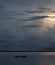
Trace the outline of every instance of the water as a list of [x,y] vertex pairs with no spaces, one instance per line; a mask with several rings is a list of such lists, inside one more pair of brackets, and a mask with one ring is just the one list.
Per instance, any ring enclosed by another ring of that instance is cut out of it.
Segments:
[[[0,52],[0,65],[55,65],[55,52]],[[26,57],[15,57],[17,56],[28,56]]]

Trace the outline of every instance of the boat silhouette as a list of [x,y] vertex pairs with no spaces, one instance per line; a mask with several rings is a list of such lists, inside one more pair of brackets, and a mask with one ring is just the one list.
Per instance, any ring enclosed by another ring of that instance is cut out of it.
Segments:
[[19,56],[17,55],[13,57],[18,58],[20,58],[18,57],[25,58],[28,56],[24,55]]

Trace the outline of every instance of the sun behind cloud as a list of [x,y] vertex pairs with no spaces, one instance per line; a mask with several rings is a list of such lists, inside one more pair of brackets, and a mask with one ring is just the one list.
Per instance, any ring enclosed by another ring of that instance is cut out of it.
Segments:
[[51,15],[50,14],[48,18],[44,18],[43,21],[43,26],[45,26],[47,28],[53,28],[55,25],[55,16]]

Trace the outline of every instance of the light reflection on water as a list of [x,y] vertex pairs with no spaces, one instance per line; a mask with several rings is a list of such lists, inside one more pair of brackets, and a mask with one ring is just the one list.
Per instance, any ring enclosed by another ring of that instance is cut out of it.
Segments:
[[[55,52],[0,52],[0,65],[55,65]],[[28,56],[26,58],[22,57],[18,57],[18,58],[15,57],[16,55],[21,56],[26,55],[24,56]]]

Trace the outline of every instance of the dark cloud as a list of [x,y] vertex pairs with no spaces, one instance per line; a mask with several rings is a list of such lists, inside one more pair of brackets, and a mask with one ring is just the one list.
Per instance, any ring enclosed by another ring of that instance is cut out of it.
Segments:
[[45,13],[47,11],[51,11],[52,9],[51,8],[41,7],[37,7],[37,10],[32,11],[28,11],[28,10],[24,12],[31,14],[34,13],[39,13],[37,14],[41,13]]
[[52,11],[52,13],[55,13],[55,11]]
[[25,28],[32,27],[37,27],[37,25],[30,25],[26,26],[22,26]]
[[35,13],[44,13],[46,11],[25,11],[30,14]]
[[11,11],[7,12],[12,15],[25,15],[25,14],[22,10],[22,12]]
[[18,19],[18,21],[32,21],[40,19],[48,18],[50,16],[32,16],[34,17],[30,17],[27,19]]
[[50,8],[40,7],[36,8],[39,9],[41,11],[49,11],[53,9]]
[[27,15],[24,13],[17,13],[17,15]]
[[36,20],[46,18],[50,17],[48,16],[33,16],[35,17],[30,17],[30,20]]
[[44,27],[46,26],[34,25],[24,25],[26,26],[22,26],[22,28],[33,28],[40,27]]

